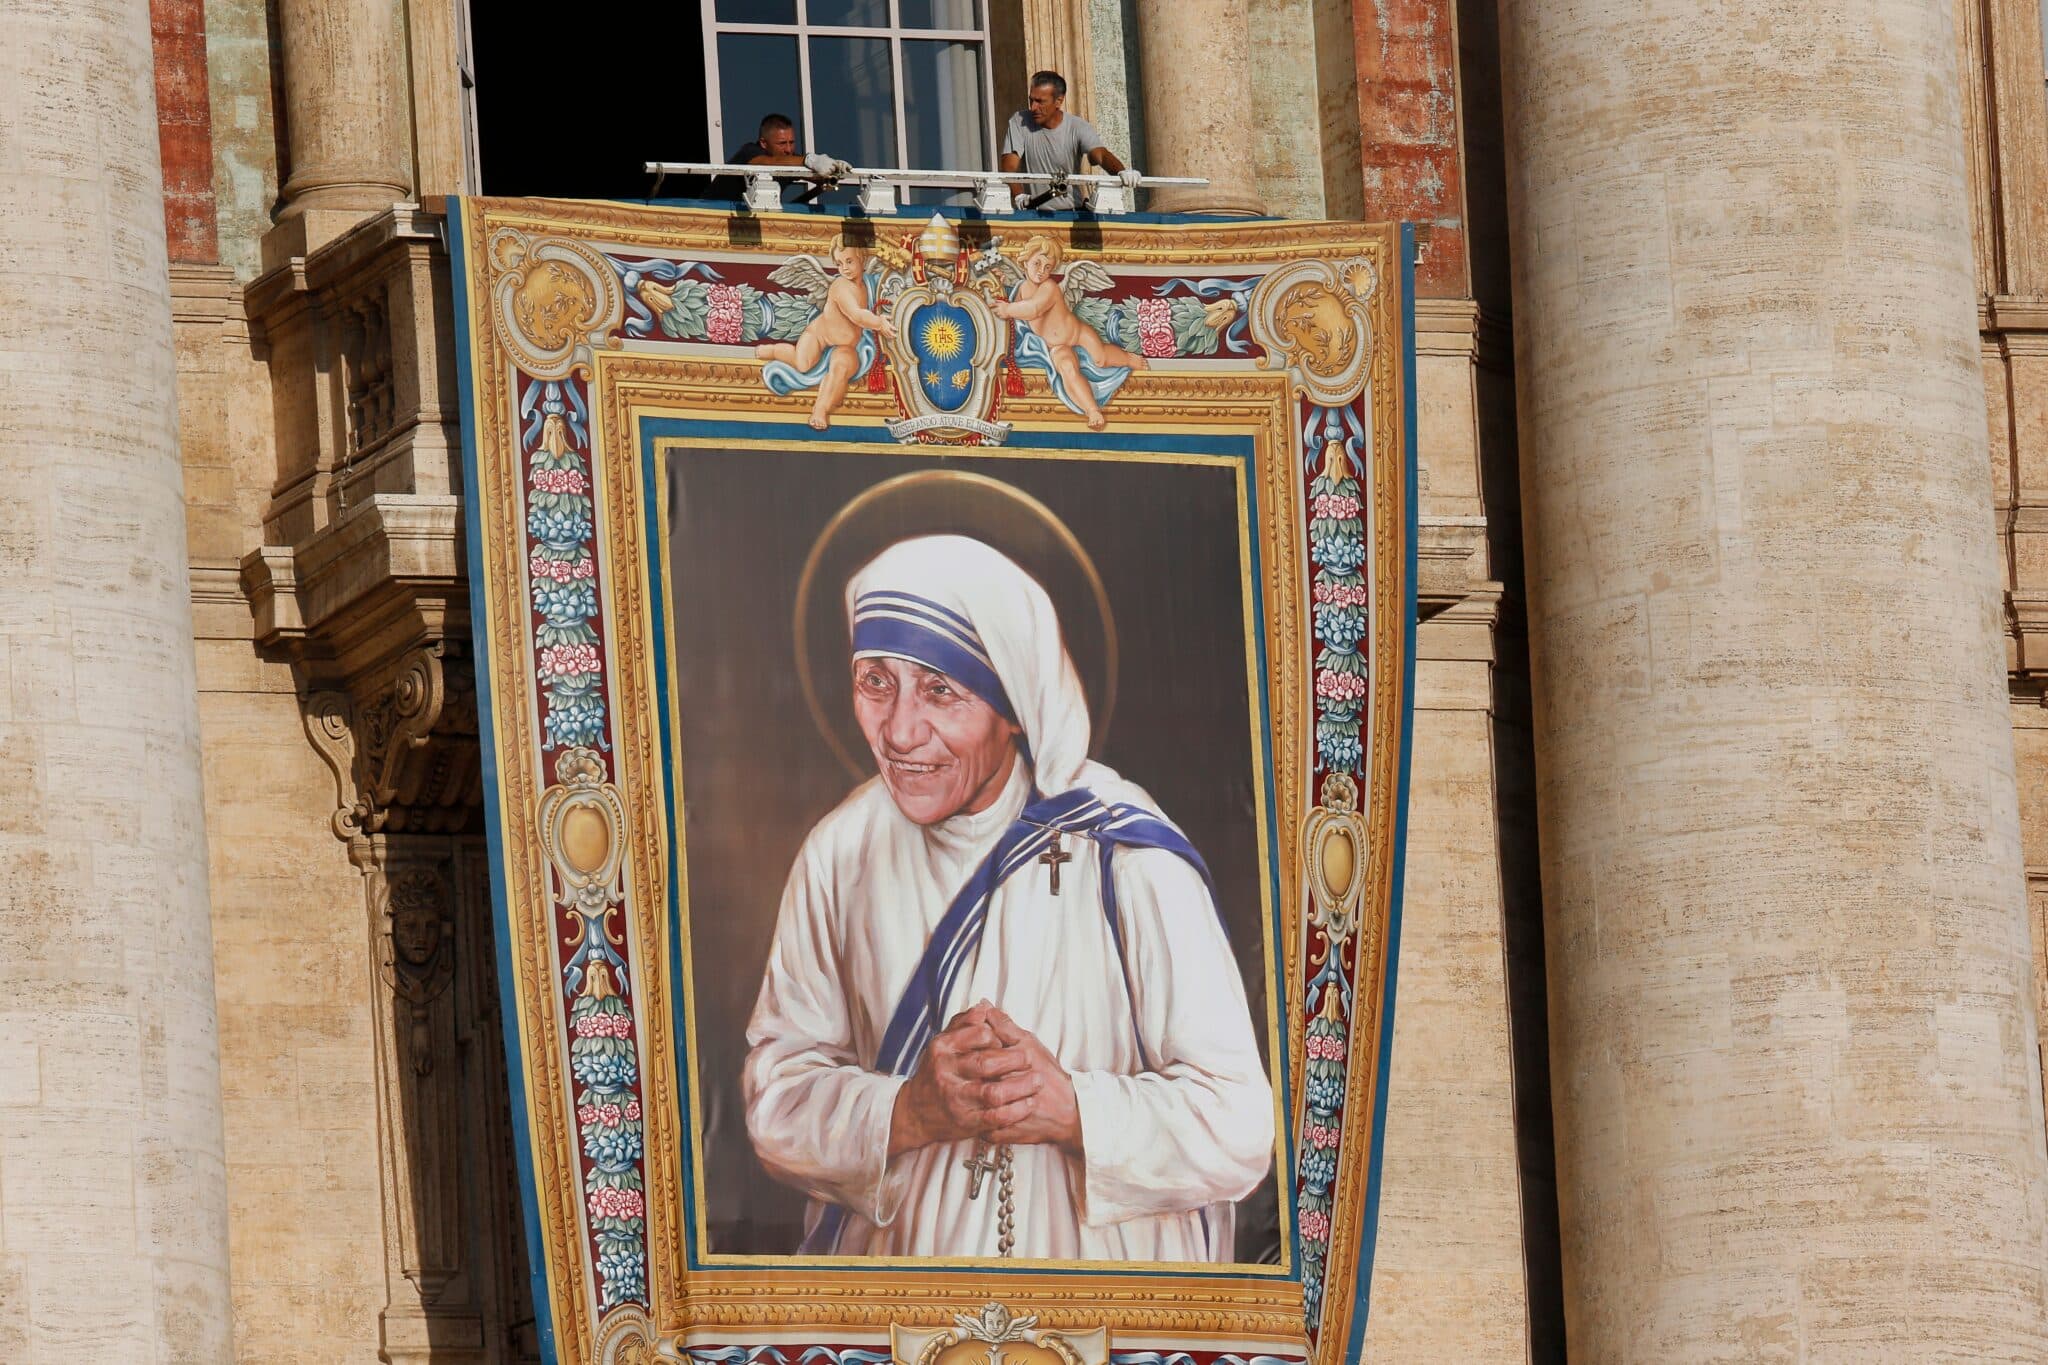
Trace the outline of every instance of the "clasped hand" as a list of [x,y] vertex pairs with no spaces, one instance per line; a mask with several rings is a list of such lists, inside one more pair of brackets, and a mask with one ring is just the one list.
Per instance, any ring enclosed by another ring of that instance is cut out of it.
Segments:
[[915,1073],[899,1092],[892,1116],[890,1155],[941,1142],[975,1137],[999,1145],[1053,1144],[1078,1157],[1081,1151],[1081,1130],[1072,1080],[1048,1048],[986,1000],[958,1014],[928,1045]]

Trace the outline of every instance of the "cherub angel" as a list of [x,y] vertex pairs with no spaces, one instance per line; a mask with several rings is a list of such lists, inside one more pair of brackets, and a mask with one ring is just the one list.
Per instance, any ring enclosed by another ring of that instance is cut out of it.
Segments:
[[835,236],[828,252],[832,271],[816,255],[798,255],[769,274],[770,281],[808,294],[817,314],[794,341],[758,344],[755,355],[770,362],[763,369],[764,383],[779,396],[814,387],[818,391],[808,423],[814,430],[828,429],[831,415],[840,406],[851,383],[865,375],[878,356],[874,333],[887,331],[891,323],[881,312],[892,282],[900,282],[900,274],[870,269],[873,249]]
[[1114,280],[1098,263],[1082,260],[1069,265],[1058,280],[1064,250],[1057,240],[1041,235],[1026,239],[1014,263],[990,252],[976,259],[977,272],[993,271],[1011,287],[1009,297],[992,302],[993,312],[1019,324],[1016,352],[1017,363],[1046,370],[1055,393],[1067,407],[1083,417],[1091,430],[1103,430],[1107,420],[1102,410],[1132,370],[1148,368],[1147,358],[1105,340],[1074,312],[1074,303],[1085,294],[1113,286]]

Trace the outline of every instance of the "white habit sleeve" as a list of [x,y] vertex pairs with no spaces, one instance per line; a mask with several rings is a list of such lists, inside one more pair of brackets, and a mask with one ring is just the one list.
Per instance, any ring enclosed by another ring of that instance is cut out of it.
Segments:
[[747,1128],[757,1155],[779,1179],[838,1204],[878,1225],[889,1223],[902,1191],[885,1186],[892,1112],[902,1079],[864,1069],[856,1051],[852,1023],[853,1006],[833,939],[833,895],[810,843],[805,845],[786,884],[769,959],[747,1034],[750,1049],[743,1075]]
[[1139,1217],[1186,1211],[1246,1197],[1269,1170],[1274,1150],[1274,1108],[1271,1087],[1262,1068],[1242,979],[1202,878],[1186,861],[1166,851],[1121,849],[1112,864],[1139,1031],[1154,1070],[1133,1076],[1100,1071],[1073,1074],[1084,1144],[1082,1218],[1095,1227]]

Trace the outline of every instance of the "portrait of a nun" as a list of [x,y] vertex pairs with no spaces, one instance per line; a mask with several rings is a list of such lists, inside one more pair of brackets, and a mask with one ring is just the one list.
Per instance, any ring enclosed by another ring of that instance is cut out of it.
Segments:
[[811,829],[789,871],[748,1036],[742,1084],[748,1136],[769,1173],[807,1195],[806,1254],[1198,1262],[1233,1260],[1235,1209],[1273,1165],[1275,1108],[1244,987],[1201,855],[1147,792],[1090,757],[1090,711],[1051,598],[1029,573],[978,538],[932,534],[896,541],[857,570],[845,587],[853,706],[875,772]]

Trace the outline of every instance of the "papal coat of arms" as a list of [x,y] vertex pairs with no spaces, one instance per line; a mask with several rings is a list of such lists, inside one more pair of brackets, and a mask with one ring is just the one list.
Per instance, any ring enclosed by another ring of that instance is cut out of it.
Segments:
[[944,218],[935,214],[918,240],[913,270],[917,280],[895,298],[891,329],[884,335],[898,379],[896,389],[907,416],[887,426],[897,440],[913,440],[928,435],[954,441],[966,438],[977,444],[1000,444],[1009,433],[1009,425],[989,420],[997,399],[997,360],[1009,351],[1009,324],[995,314],[988,300],[967,283],[957,230]]
[[[1106,426],[1105,409],[1132,372],[1150,367],[1148,357],[1104,336],[1112,304],[1095,296],[1116,286],[1110,274],[1094,261],[1065,259],[1064,245],[1050,236],[1033,236],[1009,251],[997,237],[976,253],[964,254],[956,225],[936,213],[920,232],[895,244],[840,235],[823,258],[798,254],[770,274],[771,281],[806,295],[812,319],[793,340],[758,344],[765,385],[778,394],[815,390],[810,426],[823,431],[853,385],[865,380],[871,392],[895,391],[901,417],[886,424],[892,436],[909,444],[1003,444],[1011,427],[993,418],[1005,391],[1021,395],[1023,370],[1042,372],[1054,396],[1093,431]],[[1212,345],[1240,311],[1234,298],[1153,300],[1160,311],[1191,310]]]

